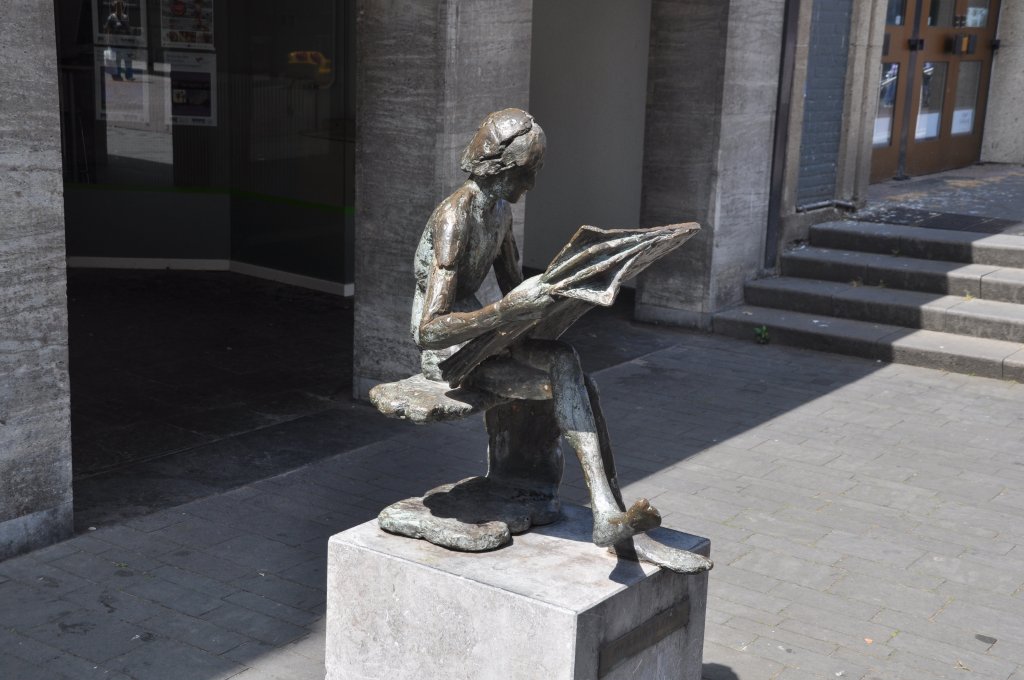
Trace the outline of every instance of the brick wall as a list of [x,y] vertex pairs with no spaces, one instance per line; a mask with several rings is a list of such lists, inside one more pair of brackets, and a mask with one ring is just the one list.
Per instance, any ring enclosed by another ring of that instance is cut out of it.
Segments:
[[815,0],[813,5],[810,41],[808,51],[807,75],[804,96],[804,113],[801,142],[797,202],[798,206],[833,199],[835,194],[837,162],[841,138],[852,4],[852,0]]

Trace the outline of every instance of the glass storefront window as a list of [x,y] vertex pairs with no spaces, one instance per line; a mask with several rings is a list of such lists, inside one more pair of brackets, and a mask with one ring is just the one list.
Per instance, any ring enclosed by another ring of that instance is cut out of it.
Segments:
[[56,0],[61,86],[69,255],[229,259],[335,281],[347,276],[340,268],[351,269],[351,242],[354,184],[354,61],[355,3],[345,0],[311,0],[301,4],[262,0]]
[[965,26],[971,28],[983,28],[987,26],[987,22],[990,4],[989,0],[968,0],[965,21]]
[[951,133],[955,135],[970,134],[974,131],[975,116],[981,69],[981,61],[965,61],[960,63],[956,87],[955,101],[953,115],[951,123]]
[[956,0],[931,0],[929,12],[927,16],[927,25],[930,27],[952,27],[954,22],[956,7]]
[[915,134],[917,140],[936,138],[940,135],[941,115],[943,104],[947,70],[948,63],[942,62],[925,62],[922,68],[922,78],[919,109],[917,115]]
[[878,105],[874,127],[873,140],[874,146],[889,146],[892,141],[893,118],[894,108],[899,82],[899,63],[882,63],[881,70]]
[[888,0],[886,19],[887,25],[903,25],[905,22],[905,8],[906,0]]

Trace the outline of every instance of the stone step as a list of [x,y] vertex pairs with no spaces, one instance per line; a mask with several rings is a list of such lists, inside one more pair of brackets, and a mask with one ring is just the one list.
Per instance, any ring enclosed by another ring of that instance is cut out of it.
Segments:
[[838,221],[813,225],[810,230],[810,244],[818,247],[876,253],[922,259],[981,264],[1024,269],[1024,236],[1008,234],[988,234],[898,225],[851,221]]
[[835,249],[810,246],[801,246],[787,251],[781,258],[781,269],[784,276],[843,282],[852,284],[964,296],[1007,302],[1024,303],[1024,269],[992,265],[912,258],[890,254]]
[[713,332],[754,342],[758,336],[754,330],[763,328],[769,342],[858,356],[876,360],[908,364],[960,373],[1024,382],[1024,344],[927,330],[915,330],[895,325],[875,323],[747,305],[713,315]]
[[783,277],[749,282],[745,288],[745,299],[748,304],[842,318],[1015,342],[1024,342],[1024,305],[973,298],[816,280]]

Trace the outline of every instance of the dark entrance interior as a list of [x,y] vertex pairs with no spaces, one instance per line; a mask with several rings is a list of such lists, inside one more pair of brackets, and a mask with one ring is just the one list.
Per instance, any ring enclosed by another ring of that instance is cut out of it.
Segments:
[[73,460],[76,527],[79,531],[171,506],[270,476],[379,437],[381,421],[368,417],[368,407],[351,403],[351,299],[225,272],[161,272],[88,269],[69,271],[69,301]]
[[301,4],[246,0],[59,0],[55,3],[60,80],[70,329],[70,364],[75,511],[78,530],[168,506],[286,470],[337,450],[329,432],[341,432],[352,446],[370,426],[361,407],[351,405],[351,300],[353,215],[354,91],[351,74],[355,24],[352,0],[316,0]]
[[888,0],[887,22],[880,71],[879,102],[875,121],[871,181],[876,181],[938,172],[966,166],[979,161],[985,112],[1000,0]]

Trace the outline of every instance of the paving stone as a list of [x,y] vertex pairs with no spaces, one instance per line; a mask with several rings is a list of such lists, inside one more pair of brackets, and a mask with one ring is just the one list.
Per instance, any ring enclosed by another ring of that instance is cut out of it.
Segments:
[[945,664],[951,669],[968,670],[983,677],[1007,677],[1016,670],[1017,664],[998,659],[942,642],[918,636],[909,632],[902,631],[891,638],[885,643],[897,650],[912,653],[918,657],[930,659]]
[[218,598],[169,582],[153,578],[138,581],[127,586],[125,590],[132,595],[152,601],[175,611],[194,616],[199,616],[220,606],[221,602]]
[[768,659],[793,668],[828,678],[839,677],[862,678],[869,670],[868,665],[814,652],[792,644],[762,636],[749,645],[748,650],[762,658]]
[[819,638],[807,636],[795,631],[778,626],[767,626],[759,622],[748,619],[741,616],[735,616],[729,619],[727,625],[738,630],[747,631],[759,638],[765,638],[827,656],[836,649],[837,645]]
[[0,627],[20,632],[41,624],[54,620],[76,609],[75,605],[61,599],[57,595],[48,593],[39,589],[26,587],[13,580],[0,585]]
[[312,588],[270,573],[262,575],[257,574],[234,581],[232,585],[236,586],[243,591],[259,595],[279,603],[299,609],[308,610],[323,604],[324,598],[324,593],[322,589]]
[[957,649],[978,654],[985,654],[1016,663],[1024,663],[1024,645],[1013,639],[1000,639],[985,631],[955,620],[936,620],[883,609],[872,620],[889,627],[894,631],[911,633],[918,637],[943,643]]
[[79,610],[64,615],[50,622],[24,631],[25,635],[78,657],[101,664],[106,661],[136,648],[152,637],[152,633],[143,626],[115,620],[97,620],[89,610]]
[[181,680],[185,678],[201,678],[205,680],[227,680],[242,671],[244,667],[222,656],[214,655],[194,647],[160,639],[154,639],[140,645],[135,649],[108,662],[109,666],[128,676],[150,680]]
[[953,557],[928,553],[910,567],[912,571],[924,572],[969,585],[1009,595],[1019,592],[1024,584],[1024,572],[1020,571],[1020,565],[1013,566],[993,564],[969,557]]
[[[318,666],[307,657],[296,653],[290,648],[276,648],[267,644],[255,642],[249,642],[223,655],[243,665],[250,665],[255,671],[273,678],[279,678],[283,680],[306,677],[319,677],[323,672],[318,673],[313,670]],[[322,656],[318,662],[322,666],[324,660]],[[242,675],[243,680],[248,676]]]
[[321,618],[319,614],[287,605],[254,593],[244,591],[232,594],[224,600],[267,615],[274,618],[289,622],[297,626],[307,626]]
[[861,558],[894,566],[908,566],[923,556],[926,552],[914,548],[910,548],[890,540],[875,538],[839,531],[831,531],[815,544],[820,550],[833,551],[840,555],[853,555]]
[[247,636],[258,641],[277,646],[296,640],[304,635],[305,630],[282,619],[260,613],[246,607],[230,603],[223,603],[218,607],[204,614],[201,618],[215,625]]
[[948,603],[948,598],[930,591],[907,587],[898,584],[884,583],[877,579],[856,574],[848,574],[830,588],[829,592],[847,598],[875,605],[879,608],[884,607],[922,616],[928,616],[938,613]]
[[739,678],[758,680],[765,678],[769,679],[779,674],[783,668],[782,664],[772,660],[762,658],[752,652],[746,652],[749,647],[739,650],[710,641],[706,641],[704,646],[703,659],[703,680],[735,680]]
[[[785,602],[787,606],[794,602],[818,609],[822,609],[834,612],[838,616],[846,616],[869,621],[882,607],[869,603],[831,593],[826,593],[811,589],[792,583],[783,582],[769,594],[777,601]],[[785,610],[785,606],[777,611]]]
[[160,638],[174,642],[181,642],[217,655],[235,648],[249,641],[248,637],[222,628],[199,618],[171,611],[164,611],[142,622],[143,626],[152,631]]

